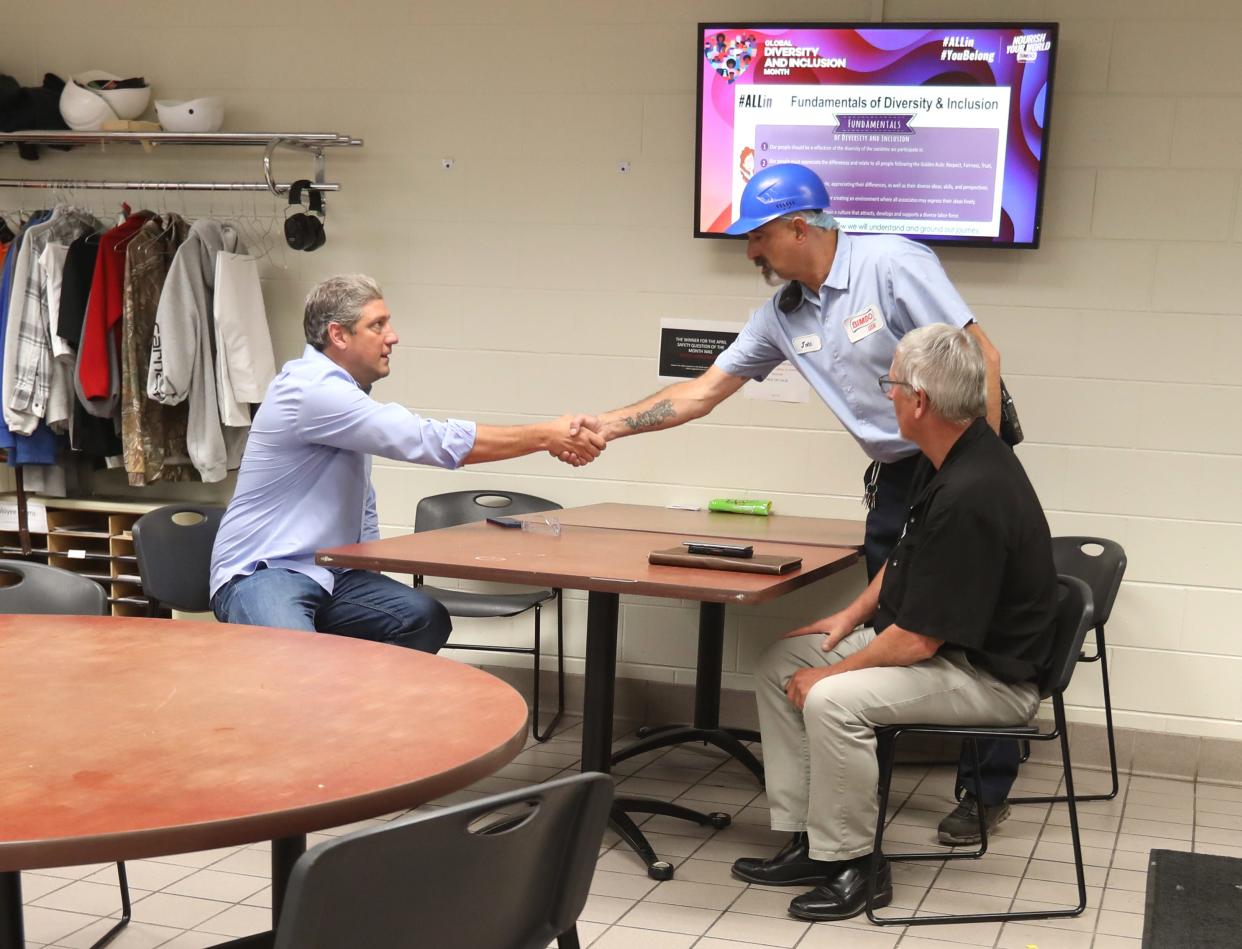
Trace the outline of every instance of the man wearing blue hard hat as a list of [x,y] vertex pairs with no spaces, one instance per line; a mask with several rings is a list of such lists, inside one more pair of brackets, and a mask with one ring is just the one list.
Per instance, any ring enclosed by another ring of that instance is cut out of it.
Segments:
[[[755,173],[742,192],[738,217],[725,232],[747,237],[747,256],[780,291],[753,313],[737,338],[702,375],[670,386],[633,405],[582,420],[608,439],[670,428],[704,416],[751,379],[761,379],[786,360],[802,374],[871,460],[864,476],[864,500],[868,507],[865,548],[868,576],[874,580],[898,540],[907,510],[907,496],[920,453],[916,445],[901,436],[893,406],[876,381],[889,370],[898,341],[913,328],[939,323],[966,329],[980,345],[987,370],[987,423],[999,431],[1001,418],[1000,357],[929,248],[899,235],[852,235],[843,232],[830,212],[830,197],[822,180],[812,169],[792,163],[771,165]],[[985,812],[989,831],[1008,815],[1007,794],[1017,774],[1019,760],[1016,742],[980,743]],[[974,785],[964,758],[958,781],[961,803],[938,828],[943,843],[966,844],[978,841],[978,804],[965,789]],[[834,615],[790,634],[834,633]]]

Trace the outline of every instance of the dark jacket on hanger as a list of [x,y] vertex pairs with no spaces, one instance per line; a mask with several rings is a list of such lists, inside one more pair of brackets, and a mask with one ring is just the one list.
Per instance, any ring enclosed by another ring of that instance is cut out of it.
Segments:
[[[76,351],[80,344],[99,246],[99,235],[84,235],[73,242],[69,247],[63,272],[58,327],[58,335]],[[72,448],[88,455],[100,458],[121,455],[122,447],[112,419],[93,416],[76,399],[70,429],[70,444]]]

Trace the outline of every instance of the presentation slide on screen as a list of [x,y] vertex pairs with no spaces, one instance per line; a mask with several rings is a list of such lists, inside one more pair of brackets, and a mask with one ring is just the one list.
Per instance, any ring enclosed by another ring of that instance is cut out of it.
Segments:
[[[834,215],[851,231],[996,237],[1000,233],[1001,188],[1009,89],[784,86],[762,96],[738,87],[733,146],[741,161],[749,149],[755,170],[792,161],[814,169],[827,185]],[[740,174],[734,182],[735,207],[745,183]]]
[[734,217],[746,182],[762,169],[793,161],[816,170],[828,188],[832,212],[848,231],[991,243],[1022,244],[1036,241],[1047,104],[1055,26],[980,27],[960,24],[941,27],[879,28],[732,26],[704,28],[700,84],[698,229],[704,233],[721,233]]

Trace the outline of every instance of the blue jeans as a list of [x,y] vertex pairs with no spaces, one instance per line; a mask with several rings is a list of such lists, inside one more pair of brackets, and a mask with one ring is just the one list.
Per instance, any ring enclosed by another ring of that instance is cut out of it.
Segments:
[[435,654],[447,640],[452,628],[449,613],[439,602],[416,589],[378,573],[362,570],[334,569],[335,583],[331,595],[309,576],[287,569],[262,567],[249,576],[236,576],[217,591],[210,604],[217,619],[223,622],[322,632],[401,646]]

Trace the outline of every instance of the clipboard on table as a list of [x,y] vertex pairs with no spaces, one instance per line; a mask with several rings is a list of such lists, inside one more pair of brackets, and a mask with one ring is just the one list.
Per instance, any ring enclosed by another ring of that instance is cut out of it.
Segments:
[[742,558],[688,553],[682,545],[653,551],[648,555],[649,564],[767,574],[782,574],[798,569],[802,563],[802,557],[767,554],[756,554],[748,558]]

